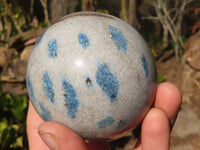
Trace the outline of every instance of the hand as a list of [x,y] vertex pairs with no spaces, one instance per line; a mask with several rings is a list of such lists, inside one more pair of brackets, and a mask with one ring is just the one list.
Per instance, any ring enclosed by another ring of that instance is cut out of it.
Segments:
[[[163,83],[158,86],[157,91],[155,98],[154,107],[149,110],[142,123],[141,135],[140,139],[136,145],[135,150],[169,150],[170,134],[170,130],[174,124],[178,113],[179,108],[181,104],[181,94],[179,89],[174,85],[170,83]],[[57,150],[57,149],[62,150],[109,150],[109,142],[102,142],[86,141],[77,134],[72,131],[65,126],[61,124],[54,122],[44,122],[39,116],[34,109],[30,101],[29,108],[27,118],[27,130],[29,145],[30,150],[37,150],[39,149],[44,150],[48,149]]]

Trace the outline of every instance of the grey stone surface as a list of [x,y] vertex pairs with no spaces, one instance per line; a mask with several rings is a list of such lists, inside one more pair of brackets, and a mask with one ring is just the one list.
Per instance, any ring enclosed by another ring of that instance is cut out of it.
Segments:
[[53,25],[45,31],[36,44],[30,57],[27,70],[27,80],[29,92],[32,102],[38,113],[42,116],[44,120],[51,120],[61,122],[81,135],[86,138],[115,138],[134,127],[141,121],[153,102],[156,86],[156,71],[155,64],[151,52],[140,34],[128,24],[118,18],[100,13],[83,12],[85,13],[75,13],[65,17],[59,22]]

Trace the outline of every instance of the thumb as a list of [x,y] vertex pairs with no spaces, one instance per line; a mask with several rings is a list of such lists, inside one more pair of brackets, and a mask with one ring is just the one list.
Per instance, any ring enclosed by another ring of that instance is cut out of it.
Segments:
[[51,122],[45,122],[40,125],[38,131],[39,134],[42,139],[51,150],[86,150],[87,148],[86,144],[82,138],[77,134],[68,128],[64,125],[56,122]]

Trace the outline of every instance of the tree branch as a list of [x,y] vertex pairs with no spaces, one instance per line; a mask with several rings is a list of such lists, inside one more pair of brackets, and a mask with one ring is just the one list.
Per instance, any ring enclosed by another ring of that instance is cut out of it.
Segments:
[[12,20],[14,25],[15,25],[16,28],[19,33],[22,33],[22,31],[17,22],[17,21],[11,11],[8,5],[7,0],[3,0],[4,4],[5,4],[5,8],[8,15],[11,19]]
[[47,28],[43,28],[41,29],[37,29],[39,30],[34,29],[27,31],[17,35],[17,36],[14,37],[9,40],[8,47],[12,47],[14,45],[19,42],[24,42],[32,38],[40,36],[46,29]]
[[47,0],[40,0],[40,1],[42,5],[44,10],[45,22],[48,23],[49,26],[50,24],[48,12],[47,5]]
[[149,16],[147,17],[142,17],[142,19],[146,19],[156,21],[160,20],[158,19],[160,18],[153,16]]

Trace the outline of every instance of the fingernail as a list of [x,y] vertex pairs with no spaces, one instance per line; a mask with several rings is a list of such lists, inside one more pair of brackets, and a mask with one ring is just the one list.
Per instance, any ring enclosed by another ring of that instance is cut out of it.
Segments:
[[39,134],[42,139],[50,149],[51,150],[58,150],[58,146],[56,141],[54,137],[52,137],[54,136],[49,133],[44,133],[40,131],[38,131]]

